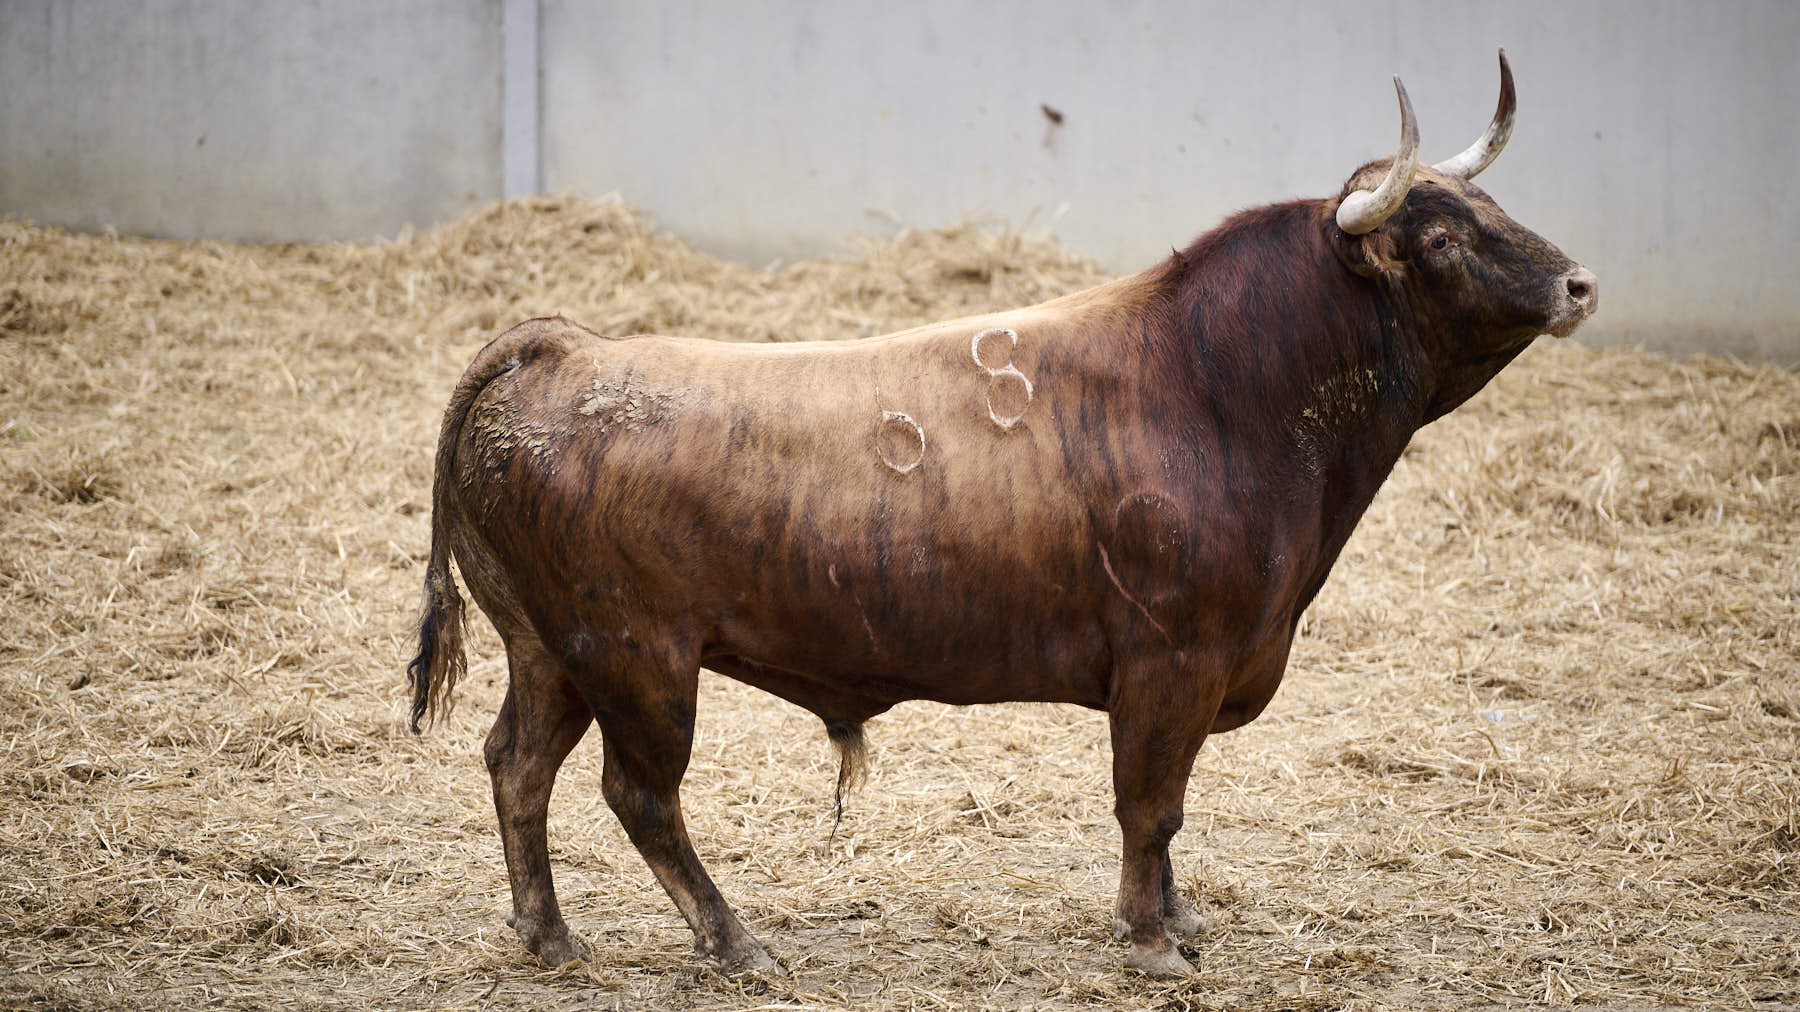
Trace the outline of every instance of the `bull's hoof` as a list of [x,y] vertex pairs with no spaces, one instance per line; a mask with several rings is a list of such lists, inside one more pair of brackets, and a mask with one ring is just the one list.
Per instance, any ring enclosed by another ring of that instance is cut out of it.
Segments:
[[1194,937],[1206,932],[1212,928],[1212,920],[1184,901],[1174,910],[1165,914],[1164,921],[1165,927],[1177,937]]
[[1185,978],[1193,972],[1193,968],[1171,943],[1163,947],[1156,947],[1144,945],[1134,945],[1125,962],[1126,968],[1140,971],[1149,976],[1160,978]]
[[751,938],[746,938],[745,943],[728,952],[716,954],[713,957],[721,972],[729,976],[747,972],[763,971],[775,967],[777,963],[760,943]]
[[[1163,921],[1165,928],[1176,937],[1194,937],[1209,931],[1213,925],[1212,919],[1202,914],[1192,906],[1184,904],[1171,913],[1165,914]],[[1116,917],[1113,923],[1113,938],[1118,941],[1123,941],[1129,938],[1131,933],[1130,925],[1122,919]]]
[[591,957],[591,949],[584,940],[571,933],[564,924],[553,930],[530,930],[516,923],[514,925],[527,948],[545,965],[554,968],[576,961],[585,961]]

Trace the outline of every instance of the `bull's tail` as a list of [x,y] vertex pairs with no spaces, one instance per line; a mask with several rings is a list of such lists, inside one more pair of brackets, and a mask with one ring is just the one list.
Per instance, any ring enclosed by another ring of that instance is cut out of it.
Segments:
[[428,564],[420,625],[420,651],[406,668],[412,688],[411,729],[416,735],[421,732],[421,718],[427,718],[433,723],[448,716],[454,705],[453,690],[466,668],[466,655],[463,642],[464,624],[464,604],[449,568],[447,554],[439,546],[439,537],[434,530],[431,560]]
[[561,351],[567,344],[553,335],[570,324],[559,318],[552,320],[533,320],[515,327],[486,345],[465,371],[451,397],[444,414],[434,465],[431,535],[419,629],[420,651],[405,669],[412,688],[411,731],[419,734],[422,717],[430,724],[448,717],[454,705],[454,690],[467,665],[464,644],[464,604],[451,570],[451,526],[458,521],[454,492],[456,448],[465,419],[473,403],[490,381],[547,351]]

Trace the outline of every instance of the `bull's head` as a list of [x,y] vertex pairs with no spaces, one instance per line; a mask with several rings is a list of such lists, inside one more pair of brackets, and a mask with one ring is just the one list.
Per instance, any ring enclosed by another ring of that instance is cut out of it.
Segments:
[[[1504,50],[1500,51],[1501,93],[1495,117],[1483,135],[1463,153],[1428,167],[1418,165],[1418,129],[1405,87],[1395,78],[1402,119],[1402,139],[1394,158],[1364,165],[1345,184],[1335,211],[1337,253],[1352,270],[1378,281],[1404,314],[1416,322],[1419,338],[1438,367],[1457,374],[1461,365],[1493,366],[1488,377],[1539,334],[1570,335],[1597,307],[1597,278],[1550,243],[1510,218],[1472,179],[1496,158],[1512,132],[1516,93]],[[1439,392],[1443,411],[1474,391],[1445,390]],[[1454,387],[1465,385],[1448,375],[1439,377]],[[1478,387],[1487,377],[1468,377]]]

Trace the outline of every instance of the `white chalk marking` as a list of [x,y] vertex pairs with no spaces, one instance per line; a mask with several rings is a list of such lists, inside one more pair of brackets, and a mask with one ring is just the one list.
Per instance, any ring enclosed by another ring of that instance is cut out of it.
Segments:
[[990,419],[1004,430],[1010,430],[1020,422],[1032,399],[1034,389],[1030,380],[1014,366],[1010,365],[992,372],[987,397],[987,402]]
[[[877,433],[877,453],[884,464],[900,474],[905,474],[920,466],[925,450],[925,437],[921,426],[906,413],[895,411],[883,411],[882,419]],[[912,444],[916,438],[916,449]]]
[[[976,365],[992,375],[1010,367],[1011,353],[1018,343],[1019,338],[1017,332],[1010,328],[999,327],[985,329],[973,335],[970,348],[972,358]],[[1001,347],[985,339],[1005,337],[1008,343],[1003,347],[1007,358],[1003,361],[984,361],[981,353],[984,342],[997,350]]]

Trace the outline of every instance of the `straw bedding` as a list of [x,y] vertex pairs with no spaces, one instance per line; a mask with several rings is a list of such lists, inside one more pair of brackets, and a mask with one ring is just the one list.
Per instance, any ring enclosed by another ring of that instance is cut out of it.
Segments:
[[1198,975],[1171,985],[1123,972],[1109,925],[1118,864],[1103,716],[1069,707],[904,705],[870,723],[874,768],[832,837],[833,754],[817,721],[769,695],[707,675],[685,803],[696,845],[747,924],[786,964],[780,971],[727,980],[689,954],[689,934],[601,801],[597,738],[570,758],[552,804],[551,841],[564,910],[600,954],[592,966],[537,967],[503,924],[510,900],[478,745],[506,682],[496,639],[478,619],[462,704],[450,724],[418,739],[403,731],[403,682],[427,537],[431,451],[447,390],[480,343],[519,318],[559,311],[607,332],[662,331],[751,341],[854,336],[1041,299],[1102,280],[1096,267],[1045,242],[984,226],[908,232],[834,259],[759,271],[699,256],[615,202],[543,198],[494,206],[455,224],[381,245],[253,245],[87,236],[0,222],[0,1006],[40,1009],[761,1007],[1457,1007],[1546,1003],[1767,1007],[1800,1003],[1800,478],[1800,375],[1777,367],[1541,342],[1472,403],[1418,435],[1303,624],[1286,685],[1263,719],[1203,749],[1174,851],[1182,885],[1219,923],[1191,947]]

